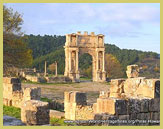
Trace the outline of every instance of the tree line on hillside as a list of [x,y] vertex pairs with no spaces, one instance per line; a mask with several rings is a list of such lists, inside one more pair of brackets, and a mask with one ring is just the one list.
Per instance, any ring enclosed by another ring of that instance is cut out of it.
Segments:
[[[26,67],[31,68],[35,68],[40,71],[44,72],[44,63],[46,60],[48,65],[52,64],[56,61],[58,64],[58,71],[59,75],[64,73],[65,61],[65,56],[64,49],[63,47],[66,41],[66,40],[65,36],[49,35],[39,36],[41,35],[24,35],[21,31],[21,26],[23,23],[22,14],[21,16],[18,12],[14,12],[11,8],[6,8],[4,5],[3,13],[4,17],[3,18],[3,38],[4,38],[3,42],[4,46],[3,51],[3,55],[4,73],[7,69],[7,67],[13,67],[22,68]],[[121,49],[116,46],[117,45],[109,44],[105,43],[106,59],[106,68],[107,76],[111,78],[124,77],[125,77],[125,72],[127,64],[128,65],[137,63],[141,62],[145,59],[150,58],[154,59],[158,59],[160,58],[158,54],[154,52],[146,52],[135,50]],[[92,60],[90,55],[89,54],[85,54],[80,57],[79,58],[79,67],[81,71],[81,72],[84,76],[91,77],[92,66]],[[48,71],[49,73],[52,71]]]
[[[57,61],[59,65],[58,66],[58,72],[59,74],[63,74],[64,73],[65,59],[65,55],[63,45],[64,47],[65,41],[65,36],[59,36],[53,35],[55,36],[51,36],[43,35],[45,36],[36,35],[38,36],[30,35],[25,35],[28,37],[26,42],[27,42],[29,47],[33,50],[33,57],[35,57],[33,62],[32,67],[34,67],[38,69],[43,71],[44,69],[44,62],[47,61],[49,65]],[[125,77],[126,66],[132,64],[134,64],[146,58],[153,58],[158,59],[159,57],[157,53],[153,52],[145,52],[137,50],[120,49],[120,48],[115,45],[111,44],[105,44],[106,57],[109,54],[111,54],[115,59],[116,60],[119,62],[121,71],[119,71],[119,73],[123,72],[123,74],[118,74],[122,76],[120,77]],[[80,67],[82,73],[89,77],[91,76],[88,71],[92,71],[91,70],[92,61],[91,56],[87,55],[89,54],[85,54],[80,57],[79,58],[79,69]],[[117,77],[118,75],[114,76],[110,76],[113,77]],[[106,70],[108,66],[106,66]],[[111,70],[115,71],[114,69]],[[46,53],[48,54],[43,54]],[[112,59],[107,59],[110,60]],[[32,37],[32,41],[31,39]],[[39,49],[39,53],[38,51]]]

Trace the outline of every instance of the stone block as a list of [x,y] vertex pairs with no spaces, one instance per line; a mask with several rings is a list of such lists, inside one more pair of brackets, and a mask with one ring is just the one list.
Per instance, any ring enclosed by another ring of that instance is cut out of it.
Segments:
[[86,103],[86,98],[87,100],[86,93],[76,91],[72,91],[70,92],[65,92],[64,95],[64,101],[70,103],[76,103],[80,105],[85,105]]
[[97,113],[104,113],[115,114],[115,107],[116,99],[114,98],[98,98],[97,101]]
[[127,104],[127,100],[125,100],[119,99],[121,100],[116,100],[115,107],[116,112],[115,110],[116,114],[121,115],[127,115],[127,108],[128,108]]
[[117,93],[111,92],[110,94],[110,98],[121,98],[121,93]]
[[151,120],[160,120],[160,112],[151,112]]
[[130,114],[129,117],[130,120],[136,120],[137,118],[137,114],[135,112],[134,114]]
[[149,102],[149,111],[154,111],[159,112],[160,110],[160,98],[153,98],[155,99],[151,99]]
[[160,80],[157,80],[155,83],[155,93],[154,98],[160,98]]
[[128,102],[128,113],[131,114],[135,114],[140,113],[141,108],[140,101],[141,100],[135,99],[129,99]]
[[118,119],[121,120],[129,120],[129,115],[118,115]]
[[150,120],[150,113],[138,113],[137,115],[137,119],[140,120]]
[[143,99],[141,100],[140,101],[140,112],[149,112],[149,99]]
[[64,118],[64,112],[62,112],[55,110],[50,110],[49,114],[50,116],[50,118],[57,118],[61,119]]
[[137,88],[138,89],[140,84],[144,81],[145,78],[143,77],[140,77],[136,78],[130,78],[126,79],[126,81],[124,83],[124,92],[126,95],[126,96],[130,98],[130,96],[135,97],[137,97],[139,92],[137,92]]
[[108,91],[100,91],[99,98],[108,98],[110,96],[110,92]]
[[97,103],[93,103],[93,110],[95,114],[97,111]]
[[49,113],[48,104],[47,102],[43,102],[38,100],[27,100],[29,101],[25,101],[22,105],[21,112],[21,118],[22,122],[26,123],[28,125],[40,125],[49,124]]
[[20,79],[19,78],[11,77],[3,77],[3,83],[10,84],[16,84],[14,83],[18,84],[16,83],[21,83]]
[[113,86],[118,86],[123,82],[126,80],[124,79],[112,79],[110,85]]
[[139,96],[141,96],[151,98],[159,98],[160,94],[160,80],[156,79],[144,79],[146,80],[142,80],[136,92]]
[[33,88],[25,88],[23,92],[24,92],[23,97],[23,101],[32,100],[40,100],[41,94],[41,88],[35,87],[31,87]]
[[126,73],[128,78],[135,78],[139,76],[139,69],[138,65],[129,65],[128,64]]
[[93,120],[94,119],[94,115],[93,106],[92,105],[86,106],[88,105],[79,105],[76,107],[75,118],[77,120]]

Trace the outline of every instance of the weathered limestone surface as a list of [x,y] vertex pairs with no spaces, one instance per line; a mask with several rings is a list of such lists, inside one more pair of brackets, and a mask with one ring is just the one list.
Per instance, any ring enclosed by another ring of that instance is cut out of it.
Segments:
[[92,105],[88,105],[90,106],[86,105],[82,106],[84,105],[77,105],[76,110],[76,114],[75,112],[76,118],[74,119],[79,120],[90,120],[94,119],[94,114],[95,116]]
[[49,114],[50,118],[60,118],[58,119],[64,118],[64,112],[62,112],[55,110],[50,110]]
[[33,87],[35,88],[28,88],[22,89],[20,81],[20,79],[16,78],[12,78],[4,77],[3,80],[3,104],[7,106],[21,107],[23,101],[32,100],[32,99],[39,100],[41,95],[41,89],[39,88]]
[[140,76],[139,75],[139,69],[138,65],[129,65],[128,64],[126,73],[128,78],[132,78]]
[[49,111],[48,104],[47,102],[43,102],[38,100],[27,100],[29,101],[25,101],[22,105],[21,112],[21,118],[22,122],[26,123],[28,125],[40,125],[49,124]]
[[18,78],[15,78],[11,77],[13,78],[4,77],[3,80],[3,101],[4,105],[11,106],[20,107],[21,105],[22,98],[23,94],[20,81]]
[[104,39],[104,35],[101,34],[97,35],[93,34],[95,33],[91,33],[90,35],[86,32],[83,34],[82,34],[78,32],[77,33],[69,34],[66,35],[66,42],[64,47],[65,49],[65,71],[64,75],[70,78],[74,81],[78,82],[80,78],[79,65],[78,67],[79,61],[79,55],[81,55],[85,53],[89,53],[92,57],[92,63],[93,67],[92,78],[93,81],[102,82],[104,82],[106,79],[105,64],[105,60],[104,56],[105,54]]
[[122,94],[123,92],[124,94],[124,83],[125,79],[112,79],[110,85],[110,97],[121,98]]
[[33,88],[25,88],[23,91],[23,101],[32,100],[40,100],[41,94],[41,88],[35,87],[31,87]]
[[76,112],[77,106],[81,105],[82,106],[83,106],[87,104],[86,99],[86,93],[84,93],[76,91],[73,91],[69,92],[65,92],[64,95],[64,104],[65,118],[68,119],[72,120],[76,120],[76,114],[77,110]]
[[100,91],[99,98],[108,98],[110,96],[110,92],[108,91]]
[[30,81],[33,82],[39,82],[43,83],[47,81],[45,78],[45,77],[34,76],[30,75],[26,75],[25,78]]

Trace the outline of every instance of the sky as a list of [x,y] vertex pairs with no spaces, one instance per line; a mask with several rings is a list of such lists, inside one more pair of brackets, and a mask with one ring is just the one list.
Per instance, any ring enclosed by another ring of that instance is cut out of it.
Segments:
[[135,49],[145,51],[151,51],[155,52],[160,53],[160,3],[6,3],[5,6],[13,8],[14,11],[18,11],[23,17],[24,22],[22,26],[22,30],[25,34],[44,35],[65,35],[71,33],[75,33],[78,31],[85,32],[83,31],[88,31],[88,33],[95,32],[95,34],[105,34],[105,43],[114,44],[120,48],[131,49]]

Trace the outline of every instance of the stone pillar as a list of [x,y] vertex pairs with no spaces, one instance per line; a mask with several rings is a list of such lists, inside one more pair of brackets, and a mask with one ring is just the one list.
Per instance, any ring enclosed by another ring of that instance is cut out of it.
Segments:
[[28,125],[42,125],[49,124],[49,107],[48,102],[44,102],[37,100],[27,100],[29,101],[25,101],[22,105],[21,112],[21,118],[22,122],[23,122]]
[[97,58],[99,58],[98,54],[99,56],[99,51],[97,50],[96,63],[96,81],[100,80],[99,79],[99,72],[98,74],[99,70],[99,59]]
[[105,72],[105,51],[103,51],[103,67],[102,71]]
[[41,88],[35,87],[31,87],[33,88],[25,88],[23,91],[23,101],[32,100],[40,100],[41,96]]
[[78,59],[78,50],[76,50],[76,72],[78,72],[78,62],[79,64]]
[[84,93],[76,91],[71,91],[69,92],[64,92],[64,107],[65,115],[65,119],[72,120],[76,120],[76,109],[77,105],[84,105],[88,104],[86,102],[86,93]]
[[69,52],[69,74],[71,71],[71,54],[72,54],[70,50]]
[[55,62],[55,68],[56,66],[55,71],[55,76],[59,75],[58,74],[57,71],[57,62]]
[[76,81],[79,82],[80,81],[79,78],[80,80],[79,71],[79,65],[78,67],[79,62],[78,55],[79,57],[78,50],[76,50],[76,63],[75,61],[76,65]]
[[47,62],[45,60],[45,65],[44,72],[44,76],[46,76],[47,72]]

